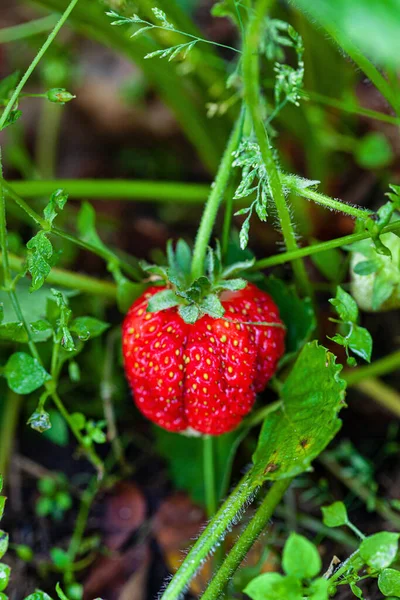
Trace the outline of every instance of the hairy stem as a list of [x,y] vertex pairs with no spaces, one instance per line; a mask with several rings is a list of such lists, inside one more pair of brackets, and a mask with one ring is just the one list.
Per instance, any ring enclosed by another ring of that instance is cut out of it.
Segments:
[[252,518],[221,566],[217,573],[207,587],[205,592],[202,597],[203,600],[213,600],[221,596],[227,584],[238,568],[256,540],[267,525],[276,507],[282,498],[293,479],[287,478],[275,482],[270,489],[256,513]]
[[[295,234],[289,211],[284,194],[280,177],[274,158],[268,135],[263,122],[260,101],[260,84],[258,51],[265,17],[271,4],[271,0],[256,0],[254,11],[250,20],[244,44],[242,62],[243,66],[244,96],[253,124],[254,132],[258,142],[263,160],[268,173],[270,188],[277,210],[286,246],[289,251],[295,251],[297,247]],[[304,264],[296,259],[292,265],[299,285],[304,293],[310,293],[310,287]]]
[[215,472],[215,444],[212,436],[208,435],[203,437],[203,455],[204,477],[204,484],[206,503],[207,517],[210,518],[216,513],[217,507]]
[[223,538],[227,530],[240,512],[253,496],[255,490],[254,486],[249,480],[247,475],[235,489],[220,508],[192,548],[181,565],[163,594],[162,600],[176,600],[183,594],[190,582],[198,571],[209,554],[214,550],[216,546]]
[[205,259],[208,245],[211,237],[218,211],[221,202],[231,173],[232,155],[238,147],[241,138],[243,110],[234,127],[223,155],[218,171],[205,207],[197,234],[193,253],[192,270],[193,279],[200,277],[203,272]]

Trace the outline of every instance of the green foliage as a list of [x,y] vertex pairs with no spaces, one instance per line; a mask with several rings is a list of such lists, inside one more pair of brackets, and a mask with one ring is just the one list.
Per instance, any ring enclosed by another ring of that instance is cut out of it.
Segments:
[[366,169],[382,168],[389,165],[393,159],[393,151],[386,137],[382,134],[378,132],[371,132],[362,138],[358,144],[355,156],[357,163],[362,167]]
[[337,0],[334,4],[329,0],[316,0],[312,2],[305,0],[294,0],[294,5],[302,9],[308,17],[334,34],[338,41],[346,40],[384,67],[390,66],[396,68],[400,63],[400,44],[398,34],[400,23],[400,5],[399,0],[389,0],[385,2],[375,2],[375,0],[357,0],[357,2],[350,2],[346,0]]
[[284,548],[282,564],[284,572],[288,575],[302,580],[316,577],[321,570],[322,564],[318,551],[312,543],[304,537],[295,533],[291,533],[286,543]]
[[356,360],[348,356],[349,350],[366,361],[370,362],[372,350],[372,338],[368,330],[356,324],[358,317],[358,307],[356,302],[351,295],[346,292],[338,285],[335,299],[330,299],[330,303],[334,306],[340,320],[334,319],[330,319],[339,324],[343,329],[348,331],[345,334],[337,333],[331,339],[345,348],[348,358],[348,364],[354,366]]
[[[11,97],[19,81],[20,77],[20,71],[15,71],[15,72],[4,78],[0,82],[0,106],[7,104]],[[8,126],[12,125],[22,116],[22,112],[15,107],[11,111],[4,124],[2,128],[3,129]]]
[[51,517],[54,521],[59,521],[63,518],[65,513],[71,509],[72,505],[72,498],[70,494],[67,478],[63,474],[59,473],[54,477],[44,477],[38,480],[37,488],[40,494],[35,506],[36,514],[42,517]]
[[342,526],[348,524],[348,520],[347,511],[345,506],[342,502],[338,501],[328,506],[321,508],[323,515],[323,522],[326,526],[331,527],[337,527]]
[[337,416],[344,403],[345,383],[339,376],[341,366],[336,364],[334,356],[313,341],[304,347],[283,386],[281,392],[282,406],[267,417],[261,431],[256,451],[253,458],[252,480],[260,484],[264,481],[292,477],[308,469],[313,461],[335,435],[340,427],[340,421]]
[[385,532],[381,532],[368,537],[363,540],[360,546],[360,555],[367,565],[377,570],[381,570],[390,566],[396,557],[398,549],[398,544],[400,535],[396,533]]
[[379,575],[378,584],[380,591],[386,596],[400,596],[400,571],[390,568],[385,568]]
[[12,354],[5,365],[2,370],[2,375],[6,378],[9,388],[16,393],[25,395],[30,393],[41,387],[45,382],[50,380],[51,377],[37,360],[24,352],[17,352]]

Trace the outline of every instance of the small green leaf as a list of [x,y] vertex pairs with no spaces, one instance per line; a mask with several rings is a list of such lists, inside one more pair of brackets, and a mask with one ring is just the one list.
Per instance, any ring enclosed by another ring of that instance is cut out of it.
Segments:
[[295,577],[285,577],[277,573],[266,573],[257,577],[250,582],[243,591],[248,596],[253,600],[302,600],[303,596],[301,583],[300,580]]
[[390,568],[385,568],[379,575],[378,582],[378,586],[380,591],[386,596],[391,596],[400,597],[400,571]]
[[221,318],[225,314],[225,310],[219,298],[216,294],[208,294],[203,300],[200,305],[201,312],[209,315],[213,318]]
[[348,340],[348,345],[351,350],[357,355],[364,359],[365,361],[370,362],[371,358],[372,350],[373,343],[371,335],[367,329],[354,324],[351,327],[350,332],[346,339]]
[[321,508],[323,516],[323,523],[328,527],[337,527],[345,525],[348,523],[348,517],[346,507],[343,502],[337,501],[330,505]]
[[301,579],[310,579],[318,575],[322,567],[322,563],[317,548],[306,538],[296,533],[291,533],[284,547],[282,563],[284,572],[288,575]]
[[68,598],[61,588],[60,583],[57,583],[56,586],[56,590],[57,594],[60,599],[61,600],[69,600]]
[[16,352],[8,360],[4,368],[4,375],[10,388],[15,392],[19,394],[28,394],[41,387],[47,381],[51,379],[51,377],[36,359],[25,353],[21,352]]
[[109,250],[104,244],[98,234],[96,228],[96,212],[92,205],[85,201],[82,205],[78,215],[77,226],[81,239],[86,242],[102,250],[109,255]]
[[380,267],[380,265],[378,261],[374,260],[368,260],[364,261],[361,261],[356,264],[353,269],[355,274],[362,276],[366,276],[376,272]]
[[177,265],[180,269],[185,275],[189,275],[191,271],[191,266],[192,254],[191,249],[187,243],[183,239],[179,239],[176,244],[175,257]]
[[4,563],[0,563],[0,592],[4,591],[8,585],[10,577],[11,571],[10,567]]
[[44,434],[44,437],[49,440],[53,443],[61,447],[67,447],[69,440],[69,430],[66,422],[62,415],[56,410],[51,410],[48,416],[50,420],[51,424],[50,429],[48,426]]
[[52,599],[47,593],[40,590],[36,590],[33,594],[29,595],[25,600],[52,600]]
[[358,164],[362,167],[366,169],[382,168],[390,164],[394,157],[392,149],[385,135],[379,132],[369,132],[360,141],[356,150],[355,158]]
[[51,429],[52,425],[49,414],[42,408],[37,410],[28,418],[27,424],[33,429],[41,433]]
[[18,544],[15,548],[16,553],[18,557],[19,558],[25,562],[29,562],[33,559],[34,555],[33,549],[28,546],[22,544]]
[[309,588],[309,593],[308,600],[328,600],[329,596],[328,589],[329,591],[329,580],[325,579],[321,577],[314,580],[311,584]]
[[179,300],[177,296],[174,291],[169,289],[165,289],[157,293],[150,298],[148,304],[147,308],[147,312],[157,312],[171,308],[179,304]]
[[51,225],[57,215],[64,207],[68,199],[68,194],[62,189],[57,189],[51,196],[49,202],[43,211],[46,221]]
[[5,532],[0,530],[0,559],[4,556],[8,549],[9,541],[9,535]]
[[75,427],[80,431],[84,429],[86,425],[86,417],[81,413],[76,412],[70,415],[70,420],[74,427]]
[[70,563],[70,559],[68,553],[60,548],[56,547],[50,549],[50,555],[53,562],[57,568],[63,571],[67,567],[68,567]]
[[362,541],[359,551],[362,558],[372,568],[379,570],[389,567],[396,557],[398,546],[399,534],[388,532],[381,532],[368,537]]
[[349,585],[352,592],[355,596],[361,600],[364,600],[364,598],[362,590],[353,582],[352,581]]
[[191,304],[193,305],[184,306],[180,305],[178,310],[179,314],[186,324],[193,324],[196,322],[200,315],[200,310],[197,305]]
[[336,298],[328,300],[335,308],[341,320],[345,322],[349,322],[356,323],[358,316],[358,309],[357,304],[350,294],[346,293],[340,286],[337,287]]
[[219,290],[238,291],[243,289],[247,286],[247,282],[245,279],[239,278],[235,278],[237,279],[231,279],[223,280],[217,285],[215,289]]
[[109,324],[97,319],[93,317],[87,316],[89,317],[78,317],[71,322],[70,326],[70,330],[76,334],[80,340],[85,341],[90,338],[94,338],[99,336],[107,330],[110,326]]
[[20,77],[20,71],[16,71],[0,80],[0,100],[6,101],[10,99],[19,81]]
[[0,323],[0,340],[6,340],[13,341],[21,343],[26,343],[28,340],[28,336],[23,323],[21,322],[9,322],[5,323]]
[[53,265],[52,256],[53,258],[53,246],[47,237],[45,231],[39,231],[27,244],[28,252],[27,259],[28,269],[32,277],[32,282],[30,290],[32,292],[37,290],[42,286],[50,272]]

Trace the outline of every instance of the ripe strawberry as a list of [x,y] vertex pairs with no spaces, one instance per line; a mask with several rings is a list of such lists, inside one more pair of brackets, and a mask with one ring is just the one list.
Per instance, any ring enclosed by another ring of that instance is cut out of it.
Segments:
[[[245,287],[237,291],[222,291],[219,299],[225,311],[224,316],[216,319],[206,313],[193,323],[188,323],[183,320],[176,306],[155,312],[146,312],[149,301],[154,295],[167,288],[151,287],[131,306],[123,325],[123,352],[126,375],[132,389],[136,404],[143,414],[161,427],[174,432],[199,432],[203,434],[219,435],[235,428],[252,408],[257,392],[262,391],[276,369],[277,363],[284,351],[284,341],[285,331],[281,324],[277,307],[270,296],[253,285],[244,283]],[[272,323],[279,326],[256,324],[261,322]]]

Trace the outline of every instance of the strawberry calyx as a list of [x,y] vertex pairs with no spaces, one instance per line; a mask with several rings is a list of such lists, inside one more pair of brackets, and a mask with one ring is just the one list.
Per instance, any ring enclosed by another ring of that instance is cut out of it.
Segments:
[[183,240],[179,238],[174,249],[172,239],[167,243],[167,266],[151,265],[145,262],[141,262],[141,268],[150,275],[153,285],[158,283],[163,284],[163,289],[151,297],[148,303],[147,312],[157,312],[178,306],[178,313],[185,323],[193,324],[203,316],[208,315],[216,319],[224,317],[225,311],[220,299],[221,293],[225,291],[238,291],[244,289],[248,282],[238,275],[253,266],[255,259],[240,261],[225,267],[222,263],[221,250],[217,242],[215,250],[209,247],[205,263],[205,274],[197,278],[193,278],[191,271],[192,261],[192,252],[188,244]]

